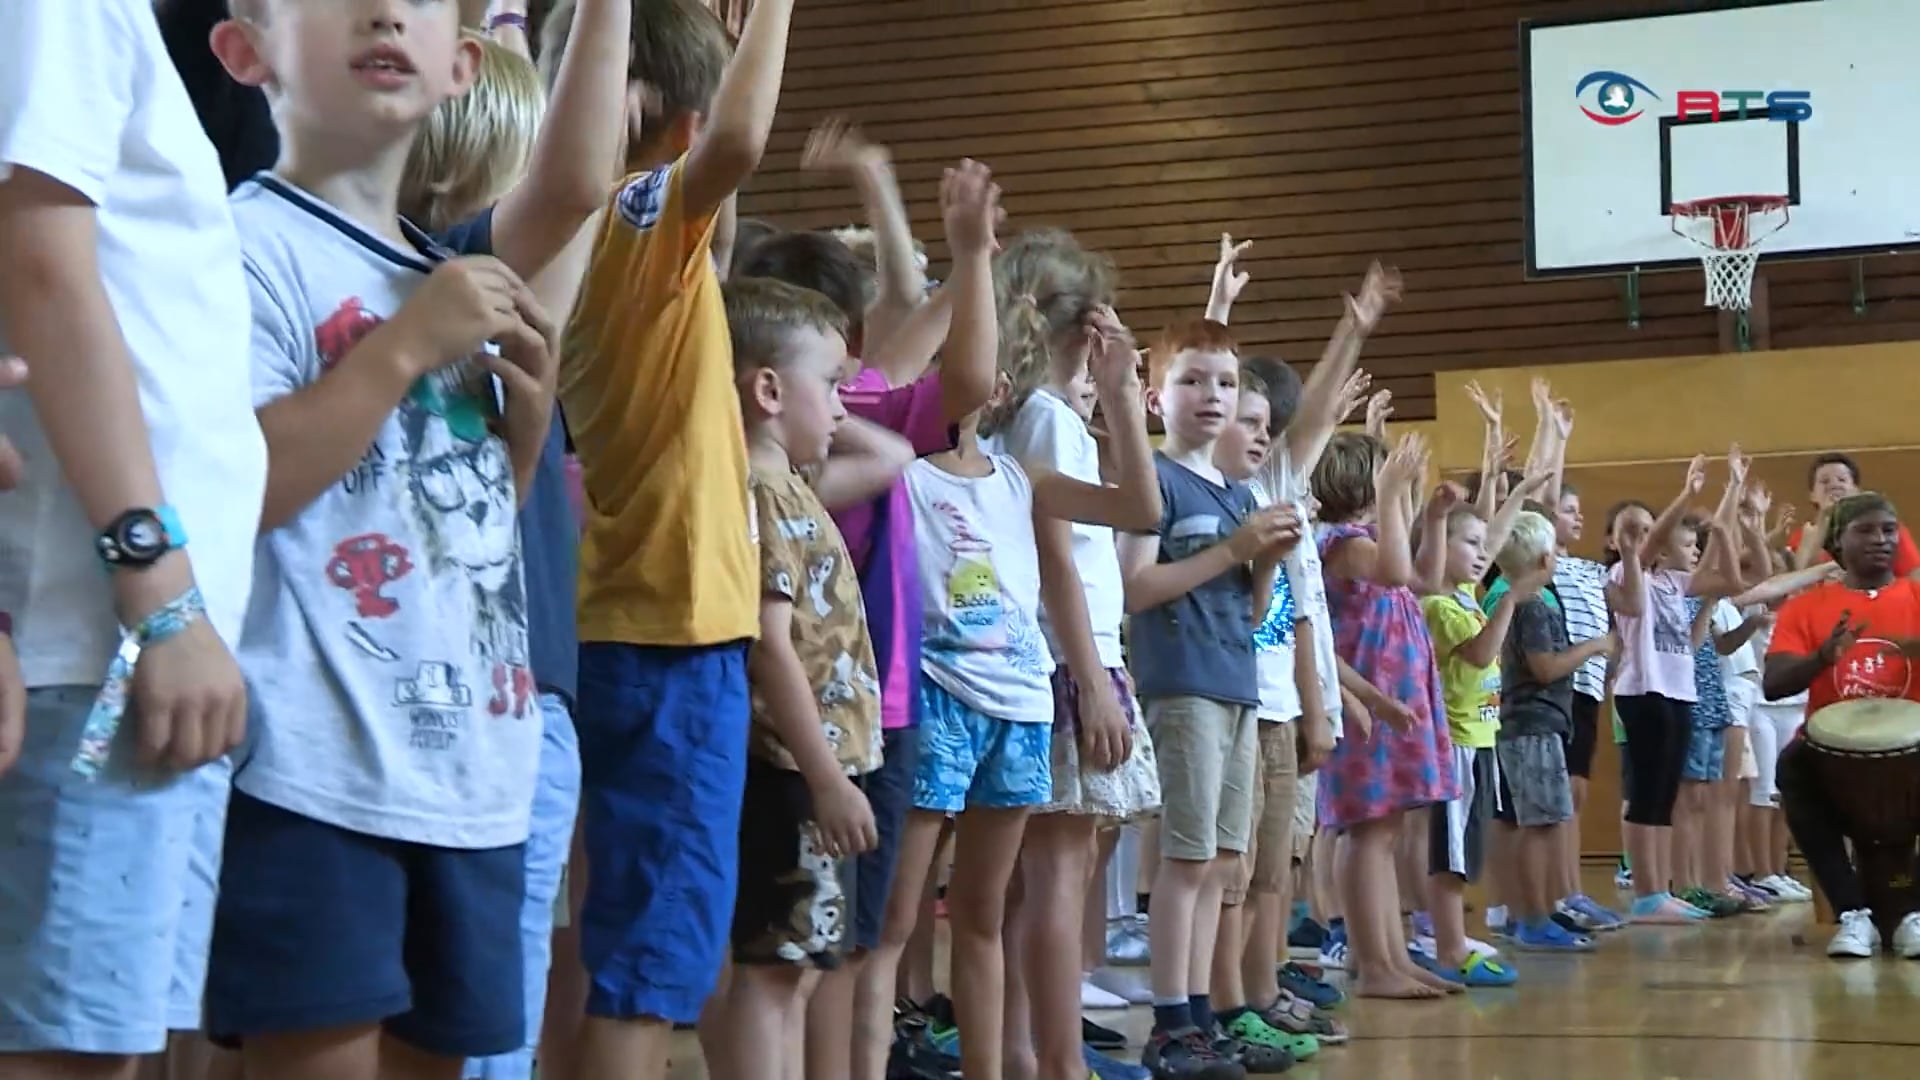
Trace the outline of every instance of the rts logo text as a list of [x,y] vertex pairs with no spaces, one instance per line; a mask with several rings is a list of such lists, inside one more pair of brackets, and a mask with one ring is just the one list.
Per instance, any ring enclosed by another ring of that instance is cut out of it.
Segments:
[[[1721,90],[1683,90],[1676,92],[1676,119],[1682,122],[1718,122],[1722,120],[1743,120],[1763,117],[1776,122],[1806,122],[1814,114],[1809,90]],[[1640,103],[1641,95],[1660,101],[1660,95],[1645,84],[1621,72],[1601,70],[1586,74],[1576,84],[1576,99],[1583,114],[1596,123],[1607,126],[1623,126],[1638,118],[1646,111]],[[1591,107],[1583,100],[1591,90],[1594,101]]]

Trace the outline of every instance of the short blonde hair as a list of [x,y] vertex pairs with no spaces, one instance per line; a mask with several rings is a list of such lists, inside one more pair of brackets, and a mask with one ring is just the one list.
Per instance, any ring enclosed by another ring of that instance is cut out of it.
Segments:
[[782,347],[792,332],[807,329],[847,336],[847,319],[836,303],[821,293],[772,278],[741,277],[729,280],[723,289],[736,375],[779,366]]
[[1504,575],[1518,576],[1539,565],[1544,558],[1556,550],[1556,531],[1552,521],[1535,511],[1523,510],[1517,516],[1507,539],[1496,557],[1496,563]]
[[535,67],[518,53],[487,38],[471,35],[481,43],[482,60],[475,84],[467,94],[441,103],[417,132],[403,175],[400,202],[402,215],[432,233],[446,230],[500,200],[524,175],[546,108],[545,93]]

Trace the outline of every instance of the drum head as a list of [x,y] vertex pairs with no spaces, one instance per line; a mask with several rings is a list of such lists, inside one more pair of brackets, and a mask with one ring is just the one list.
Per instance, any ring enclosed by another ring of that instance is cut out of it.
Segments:
[[1813,714],[1806,723],[1806,737],[1815,744],[1837,750],[1864,753],[1881,753],[1920,748],[1920,703],[1904,699],[1865,698],[1840,702],[1826,707]]

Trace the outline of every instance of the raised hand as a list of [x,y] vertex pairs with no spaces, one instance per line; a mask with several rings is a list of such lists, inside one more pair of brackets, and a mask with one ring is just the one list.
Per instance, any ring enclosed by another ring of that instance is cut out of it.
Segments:
[[1728,456],[1729,478],[1729,485],[1738,487],[1744,484],[1749,473],[1751,460],[1742,450],[1737,442],[1730,447]]
[[1550,416],[1553,406],[1553,400],[1551,388],[1549,381],[1543,377],[1537,376],[1530,381],[1530,393],[1537,412],[1543,418]]
[[1371,375],[1365,371],[1356,369],[1348,377],[1339,389],[1335,405],[1335,411],[1340,423],[1346,423],[1366,399],[1371,386]]
[[1367,402],[1365,418],[1365,427],[1368,434],[1384,439],[1387,423],[1393,414],[1392,391],[1384,388],[1374,392]]
[[[1442,481],[1436,487],[1425,507],[1427,515],[1436,519],[1442,519],[1456,507],[1466,503],[1466,492],[1462,486],[1452,481]],[[1425,470],[1423,465],[1421,472],[1423,476]]]
[[1502,394],[1497,390],[1489,396],[1476,381],[1469,381],[1465,388],[1467,394],[1479,410],[1487,426],[1499,426],[1502,422]]
[[1570,439],[1574,423],[1574,410],[1569,401],[1563,399],[1554,401],[1553,406],[1552,418],[1556,435],[1564,443]]
[[843,117],[836,116],[823,121],[810,132],[802,154],[801,167],[807,170],[836,170],[847,171],[889,163],[889,156],[885,148],[866,139],[860,128]]
[[1240,270],[1238,260],[1251,247],[1253,240],[1235,242],[1231,234],[1222,233],[1218,259],[1214,272],[1213,286],[1215,297],[1231,303],[1236,300],[1250,280],[1250,276],[1247,272]]
[[1403,289],[1402,279],[1398,270],[1375,262],[1369,268],[1358,297],[1348,296],[1346,300],[1349,313],[1362,333],[1369,333],[1375,328],[1387,309],[1401,298]]
[[1002,218],[1000,203],[1001,189],[993,182],[990,168],[976,161],[967,158],[954,168],[945,171],[940,192],[943,218],[950,249],[954,256],[986,254],[999,249],[994,231]]
[[1417,432],[1404,435],[1389,451],[1376,469],[1376,496],[1381,499],[1404,492],[1424,477],[1425,449],[1424,439]]
[[1103,307],[1092,313],[1087,326],[1089,375],[1103,402],[1119,403],[1140,400],[1141,386],[1138,373],[1139,352],[1134,336],[1111,307]]
[[1543,493],[1553,479],[1552,471],[1539,471],[1527,475],[1509,492],[1508,497],[1526,500]]
[[1683,484],[1683,495],[1690,496],[1698,495],[1706,487],[1707,471],[1707,456],[1699,453],[1689,463]]

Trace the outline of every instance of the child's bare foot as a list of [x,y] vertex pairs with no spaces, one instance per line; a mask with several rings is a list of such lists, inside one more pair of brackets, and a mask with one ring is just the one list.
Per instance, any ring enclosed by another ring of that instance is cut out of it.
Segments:
[[1446,979],[1421,967],[1409,959],[1405,965],[1397,968],[1399,972],[1445,994],[1459,993],[1464,991],[1464,986]]
[[1355,997],[1400,1000],[1435,1000],[1445,997],[1445,993],[1406,975],[1397,969],[1391,969],[1377,976],[1357,975],[1351,985],[1351,995]]

